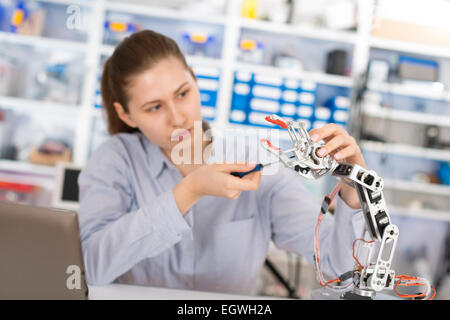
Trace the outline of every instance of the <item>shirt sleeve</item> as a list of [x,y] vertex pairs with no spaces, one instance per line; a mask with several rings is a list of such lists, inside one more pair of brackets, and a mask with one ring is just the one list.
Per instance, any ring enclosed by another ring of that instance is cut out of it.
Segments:
[[[277,174],[277,180],[273,182],[268,197],[271,219],[272,240],[278,248],[295,252],[305,257],[310,263],[314,265],[314,232],[323,199],[316,197],[306,189],[302,182],[302,177],[290,170],[283,168],[281,174]],[[321,271],[328,275],[336,277],[347,271],[352,270],[354,262],[352,255],[352,244],[355,239],[361,237],[364,229],[364,219],[361,209],[353,209],[346,204],[338,194],[334,200],[336,204],[335,214],[327,213],[323,219],[320,228],[320,235]]]
[[117,278],[143,259],[155,256],[179,242],[185,236],[192,236],[191,229],[183,217],[176,204],[172,190],[165,191],[155,196],[149,195],[151,206],[146,206],[130,211],[134,197],[130,175],[131,165],[126,156],[125,150],[120,150],[120,141],[112,141],[104,145],[93,155],[79,176],[80,200],[79,217],[80,231],[87,282],[91,285],[102,285],[111,283]]

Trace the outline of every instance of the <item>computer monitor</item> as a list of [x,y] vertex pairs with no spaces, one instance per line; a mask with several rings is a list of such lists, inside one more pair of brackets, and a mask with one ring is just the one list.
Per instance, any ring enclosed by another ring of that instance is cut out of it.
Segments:
[[71,210],[77,211],[79,207],[79,194],[78,177],[83,167],[67,162],[59,162],[56,166],[55,182],[55,186],[52,199],[52,207]]
[[80,240],[77,214],[72,211],[32,206],[4,201],[0,201],[0,299],[88,299],[88,289],[85,279],[84,265]]

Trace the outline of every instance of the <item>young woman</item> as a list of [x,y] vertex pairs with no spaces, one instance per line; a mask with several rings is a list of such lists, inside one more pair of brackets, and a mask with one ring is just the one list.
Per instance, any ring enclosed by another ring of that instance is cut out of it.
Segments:
[[[101,92],[111,138],[102,145],[93,155],[79,177],[80,195],[79,216],[87,282],[92,285],[103,285],[115,282],[120,283],[245,294],[249,294],[264,262],[270,241],[280,248],[301,254],[312,262],[314,249],[313,234],[322,199],[313,199],[302,183],[303,179],[294,172],[283,167],[276,175],[261,175],[258,171],[241,178],[229,174],[234,171],[249,171],[255,166],[244,163],[180,163],[173,160],[172,151],[181,142],[193,150],[196,141],[203,151],[215,143],[201,138],[208,124],[198,133],[193,130],[194,124],[201,120],[199,89],[194,75],[174,41],[158,33],[146,30],[136,33],[122,41],[105,64],[101,81]],[[357,195],[351,187],[344,186],[336,198],[336,215],[326,215],[321,226],[321,266],[323,271],[335,276],[352,269],[351,245],[354,239],[362,234],[363,220]],[[341,127],[331,124],[309,132],[313,140],[326,142],[321,156],[332,154],[337,160],[364,166],[364,159],[354,139]]]

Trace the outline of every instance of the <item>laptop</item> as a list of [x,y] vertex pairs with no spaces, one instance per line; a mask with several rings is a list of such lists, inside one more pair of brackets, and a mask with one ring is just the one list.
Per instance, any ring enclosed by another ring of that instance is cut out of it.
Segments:
[[85,279],[84,265],[79,234],[79,227],[77,214],[73,211],[32,206],[4,201],[0,201],[0,299],[83,299],[88,299],[88,289]]

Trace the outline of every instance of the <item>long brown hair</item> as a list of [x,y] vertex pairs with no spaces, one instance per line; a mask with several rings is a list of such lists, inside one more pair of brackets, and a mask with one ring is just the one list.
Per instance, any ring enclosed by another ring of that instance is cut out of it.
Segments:
[[132,77],[146,71],[160,61],[167,58],[172,57],[179,59],[186,68],[189,69],[185,58],[177,44],[173,39],[156,32],[149,30],[144,30],[133,34],[124,39],[115,49],[112,55],[105,61],[101,78],[101,88],[100,88],[103,106],[106,111],[108,130],[111,135],[122,132],[129,132],[140,131],[136,128],[130,127],[119,118],[112,103],[116,102],[120,103],[126,112],[129,112],[128,106],[129,98],[126,91]]

